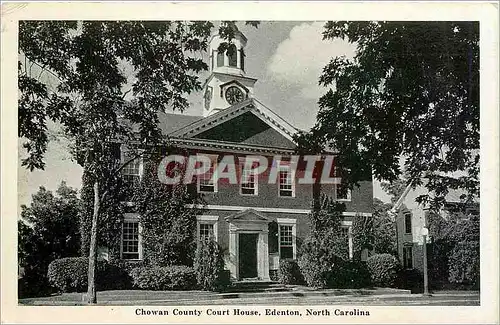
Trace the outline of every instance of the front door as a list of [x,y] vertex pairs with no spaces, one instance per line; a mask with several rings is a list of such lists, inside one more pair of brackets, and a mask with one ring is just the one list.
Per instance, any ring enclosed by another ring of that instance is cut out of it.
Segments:
[[257,244],[258,234],[243,234],[239,234],[239,274],[240,278],[257,278]]

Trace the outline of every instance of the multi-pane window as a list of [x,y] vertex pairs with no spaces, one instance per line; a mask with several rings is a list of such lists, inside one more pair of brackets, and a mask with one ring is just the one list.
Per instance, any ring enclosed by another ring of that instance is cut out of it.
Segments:
[[413,268],[413,253],[412,246],[404,246],[403,249],[403,264],[404,268],[408,269]]
[[253,168],[257,167],[258,163],[256,161],[252,166],[252,168],[246,168],[248,167],[243,164],[241,166],[241,194],[246,195],[257,195],[258,193],[258,181]]
[[122,178],[124,182],[127,186],[131,188],[135,185],[139,183],[140,177],[140,158],[136,158],[123,167],[122,172]]
[[201,241],[205,241],[211,239],[215,239],[214,224],[212,223],[200,223],[199,226],[199,232],[198,236]]
[[409,213],[404,215],[404,219],[405,233],[407,234],[411,234],[412,232],[412,226],[411,213],[410,215]]
[[208,171],[203,174],[198,176],[198,188],[199,192],[217,192],[216,175],[215,176],[216,166],[216,161],[215,159],[211,159],[211,165]]
[[280,170],[279,173],[279,196],[284,197],[293,197],[294,195],[293,191],[292,176],[290,170]]
[[256,195],[256,188],[255,175],[249,170],[245,170],[245,168],[242,172],[242,173],[241,194],[250,195]]
[[280,254],[280,258],[283,259],[289,258],[293,258],[293,226],[291,225],[280,225],[279,228],[279,236],[280,248],[279,246]]
[[140,259],[139,252],[139,224],[136,220],[135,222],[126,221],[123,223],[122,234],[122,259]]

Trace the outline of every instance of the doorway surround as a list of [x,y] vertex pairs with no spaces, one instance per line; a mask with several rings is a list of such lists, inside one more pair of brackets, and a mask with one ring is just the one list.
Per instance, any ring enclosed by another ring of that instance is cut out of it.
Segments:
[[229,223],[229,254],[228,265],[232,279],[240,280],[239,259],[239,234],[257,234],[257,276],[259,280],[270,280],[269,271],[268,233],[268,223],[272,221],[272,219],[270,219],[263,214],[253,209],[248,209],[229,216],[224,219]]

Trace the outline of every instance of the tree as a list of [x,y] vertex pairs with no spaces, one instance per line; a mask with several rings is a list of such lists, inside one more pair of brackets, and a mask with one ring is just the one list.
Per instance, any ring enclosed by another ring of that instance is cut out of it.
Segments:
[[370,253],[373,249],[373,244],[375,240],[374,235],[374,216],[363,216],[358,214],[354,217],[352,229],[353,251],[353,260],[361,260],[362,253],[365,249]]
[[451,210],[447,217],[437,213],[431,213],[428,218],[429,228],[429,233],[432,239],[429,267],[434,281],[439,282],[447,281],[451,283],[468,284],[475,286],[479,286],[480,264],[480,230],[479,215],[474,214],[466,215],[464,205],[458,204],[455,209]]
[[339,21],[326,23],[323,35],[325,40],[340,38],[356,44],[357,50],[353,61],[343,57],[333,58],[324,68],[319,80],[320,85],[331,88],[319,100],[319,111],[316,124],[310,133],[339,152],[337,164],[348,172],[342,178],[351,186],[357,184],[364,173],[373,171],[374,177],[382,181],[395,181],[401,173],[399,162],[401,155],[405,158],[404,166],[414,186],[424,185],[430,194],[419,197],[419,201],[437,207],[442,204],[449,189],[464,189],[470,198],[479,195],[479,26],[476,22],[351,22]]
[[397,242],[396,244],[397,237],[395,224],[387,212],[392,208],[392,204],[385,203],[374,197],[373,204],[373,243],[373,249],[378,254],[388,253],[397,256]]
[[309,215],[310,223],[310,232],[301,245],[298,263],[305,280],[309,286],[319,287],[323,287],[327,286],[329,281],[335,276],[334,270],[342,265],[349,257],[347,237],[342,235],[341,228],[342,211],[345,209],[345,205],[338,203],[325,195],[321,195],[321,204],[319,209],[314,208]]
[[78,256],[80,245],[80,236],[77,216],[80,208],[80,201],[77,196],[76,190],[67,186],[63,181],[56,191],[56,195],[42,187],[32,197],[32,202],[30,206],[22,205],[21,218],[18,222],[18,248],[19,264],[23,269],[23,281],[26,289],[31,289],[31,294],[42,294],[47,288],[47,269],[50,262],[56,259],[64,257]]
[[[134,195],[133,200],[137,211],[141,216],[140,223],[142,227],[142,239],[145,262],[151,265],[163,266],[176,265],[183,265],[192,266],[196,247],[196,216],[201,214],[202,202],[196,191],[190,191],[187,184],[168,185],[162,184],[157,177],[158,166],[163,156],[158,156],[151,159],[145,164],[143,177]],[[186,206],[193,204],[193,208]]]
[[[96,303],[95,281],[94,277],[99,216],[106,207],[107,198],[113,195],[119,182],[120,172],[129,161],[123,163],[115,156],[117,143],[133,144],[131,150],[135,155],[146,154],[153,148],[167,142],[158,126],[158,112],[170,109],[182,111],[189,105],[185,95],[202,88],[197,74],[209,67],[198,54],[205,50],[214,24],[204,21],[189,22],[173,21],[154,22],[128,21],[69,21],[21,21],[19,25],[19,89],[21,94],[19,100],[19,136],[26,140],[23,145],[28,155],[21,163],[31,170],[44,167],[43,157],[47,147],[47,119],[60,123],[64,133],[71,140],[73,156],[84,168],[93,184],[93,202],[89,257],[88,303]],[[223,22],[218,31],[229,43],[237,28],[235,22]],[[130,83],[124,71],[123,66],[128,66],[132,71]],[[133,98],[132,106],[126,98],[128,94]]]

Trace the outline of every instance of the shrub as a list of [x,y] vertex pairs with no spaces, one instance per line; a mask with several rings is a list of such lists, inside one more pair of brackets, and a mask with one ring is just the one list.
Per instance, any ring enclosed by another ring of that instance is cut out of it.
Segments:
[[48,281],[46,273],[44,276],[34,276],[27,274],[18,279],[18,298],[39,297],[48,296],[54,293],[54,288],[51,287]]
[[130,275],[130,271],[121,263],[117,261],[112,261],[108,262],[104,261],[98,261],[97,276],[97,286],[99,290],[117,290],[130,289],[132,286],[132,279]]
[[84,257],[71,257],[69,258],[65,258],[57,259],[50,263],[48,269],[48,278],[51,285],[63,292],[72,292],[74,291],[81,292],[86,289],[88,281],[88,259]]
[[279,281],[278,274],[278,270],[269,270],[269,273],[271,281]]
[[400,269],[397,275],[397,286],[398,288],[411,290],[412,293],[423,293],[423,274],[417,269]]
[[465,242],[458,242],[452,250],[449,259],[449,283],[469,284],[473,286],[479,287],[480,264],[479,259],[480,253],[479,242],[475,241],[468,242],[464,241]]
[[303,282],[303,278],[296,260],[286,259],[280,261],[278,273],[278,281],[283,284],[299,284]]
[[[61,292],[82,292],[86,290],[88,285],[88,257],[69,257],[54,260],[49,264],[47,276],[50,284]],[[96,273],[96,286],[97,290],[125,289],[130,287],[130,279],[128,273],[118,265],[111,264],[105,261],[98,261]]]
[[370,274],[371,280],[374,285],[381,286],[386,286],[391,287],[395,286],[397,277],[397,273],[399,269],[399,265],[396,259],[393,255],[389,254],[375,254],[367,259],[367,266]]
[[365,288],[371,286],[371,281],[370,274],[366,265],[366,263],[359,261],[344,261],[343,263],[339,263],[334,269],[328,272],[327,279],[327,286],[330,288]]
[[221,291],[228,285],[227,281],[224,281],[224,263],[222,251],[219,245],[214,240],[205,240],[199,242],[196,251],[194,265],[198,285],[204,290],[217,291]]
[[150,290],[193,290],[196,286],[196,276],[193,268],[185,266],[169,266],[165,267],[155,266],[141,266],[133,269],[130,274],[135,288]]
[[322,288],[327,286],[329,272],[334,269],[337,264],[342,263],[343,259],[341,253],[331,248],[340,244],[339,240],[333,236],[321,238],[314,236],[309,236],[304,241],[301,246],[298,262],[299,267],[305,281],[308,286]]

